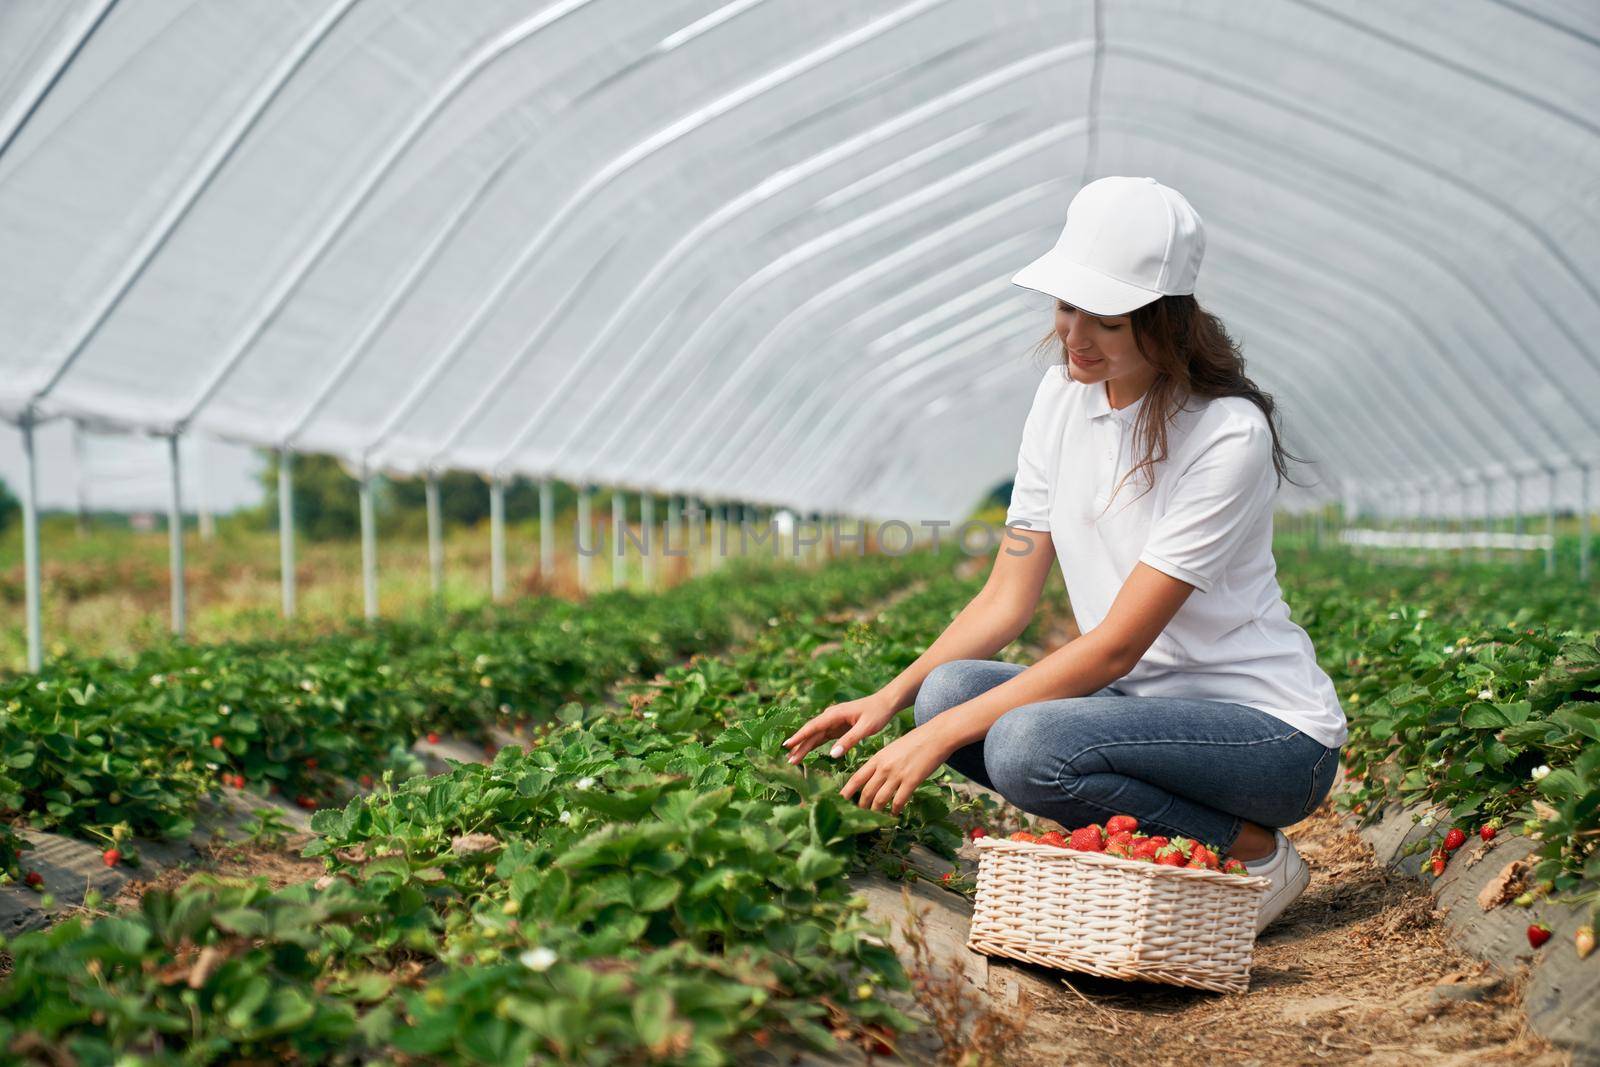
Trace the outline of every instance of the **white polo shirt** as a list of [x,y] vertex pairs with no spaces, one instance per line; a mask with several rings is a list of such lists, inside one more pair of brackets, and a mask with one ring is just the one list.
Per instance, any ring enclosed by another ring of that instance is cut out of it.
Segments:
[[[1120,410],[1112,408],[1104,382],[1078,383],[1059,362],[1044,372],[1025,424],[1006,524],[1050,531],[1079,631],[1087,633],[1101,622],[1138,561],[1197,587],[1131,672],[1113,684],[1123,693],[1227,701],[1259,708],[1330,747],[1342,746],[1347,736],[1346,719],[1330,678],[1318,665],[1308,633],[1292,620],[1278,584],[1271,546],[1273,503],[1277,488],[1267,416],[1243,396],[1191,400],[1168,427],[1168,458],[1154,464],[1155,486],[1147,491],[1143,474],[1131,474],[1108,509],[1112,488],[1135,463],[1133,424],[1144,398]],[[1007,538],[1001,551],[1018,551],[1017,539]]]

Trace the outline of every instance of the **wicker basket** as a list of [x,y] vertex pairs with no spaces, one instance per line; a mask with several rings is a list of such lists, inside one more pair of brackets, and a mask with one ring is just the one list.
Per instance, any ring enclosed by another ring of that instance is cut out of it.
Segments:
[[982,838],[974,843],[980,852],[975,908],[967,944],[972,950],[1046,966],[1112,977],[1190,986],[1220,992],[1241,992],[1247,990],[1260,903],[1270,883],[1267,878],[1169,866],[1104,854],[1002,839]]

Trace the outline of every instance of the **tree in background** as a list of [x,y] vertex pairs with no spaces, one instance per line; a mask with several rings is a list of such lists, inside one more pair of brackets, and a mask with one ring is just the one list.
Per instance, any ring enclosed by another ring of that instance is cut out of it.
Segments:
[[13,495],[4,481],[0,478],[0,532],[10,529],[12,525],[20,520],[21,510],[19,502]]
[[[329,540],[355,537],[359,531],[359,515],[357,483],[332,456],[295,454],[291,462],[296,532],[314,540]],[[279,455],[276,451],[268,453],[268,461],[260,476],[267,496],[261,507],[261,519],[266,528],[277,528]]]

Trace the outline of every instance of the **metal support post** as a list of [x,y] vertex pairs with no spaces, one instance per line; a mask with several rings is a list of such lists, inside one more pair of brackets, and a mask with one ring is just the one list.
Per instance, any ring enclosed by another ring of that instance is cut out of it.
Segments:
[[72,424],[72,435],[75,475],[76,503],[76,535],[81,538],[88,534],[88,477],[87,452],[84,426],[75,420]]
[[425,476],[425,497],[431,594],[436,603],[442,603],[443,587],[443,548],[442,513],[438,475],[430,469]]
[[1523,515],[1522,488],[1524,476],[1519,472],[1513,475],[1513,530],[1514,540],[1518,547],[1513,555],[1515,564],[1521,566],[1525,559],[1521,545],[1521,540],[1523,533]]
[[491,599],[498,603],[505,598],[505,539],[504,518],[505,486],[502,478],[496,476],[491,479],[489,487],[490,501],[491,577]]
[[1548,487],[1546,509],[1546,535],[1549,542],[1546,547],[1545,570],[1546,575],[1555,575],[1555,511],[1557,471],[1553,468],[1547,468]]
[[179,458],[179,437],[174,433],[168,437],[168,450],[170,481],[168,524],[169,528],[169,561],[171,592],[171,627],[173,635],[183,637],[186,629],[186,601],[181,482]]
[[38,672],[42,667],[40,550],[37,491],[37,464],[31,412],[25,412],[20,426],[25,465],[23,501],[23,523],[25,578],[25,600],[27,667],[30,672]]
[[613,490],[611,498],[612,566],[612,588],[617,589],[627,587],[626,540],[625,532],[627,524],[625,491]]
[[656,587],[654,495],[648,491],[641,492],[640,508],[642,532],[642,582],[646,591],[653,591]]
[[590,591],[591,555],[595,550],[592,522],[592,486],[584,484],[578,493],[575,539],[575,545],[579,591],[586,595]]
[[285,619],[293,619],[296,608],[296,590],[292,461],[292,453],[287,448],[279,449],[278,488],[280,550],[280,576],[282,591],[282,612]]
[[1590,576],[1591,498],[1591,478],[1593,467],[1585,462],[1581,467],[1582,476],[1580,504],[1579,555],[1579,573],[1580,581],[1587,582]]
[[553,486],[551,480],[547,478],[541,480],[539,488],[540,560],[540,578],[548,583],[551,579],[554,568],[554,551]]
[[379,614],[375,522],[372,477],[370,470],[364,466],[358,485],[358,499],[360,524],[364,618],[375,621]]
[[1493,527],[1491,485],[1491,479],[1485,474],[1482,479],[1483,493],[1483,514],[1485,534],[1485,542],[1482,555],[1485,563],[1492,564],[1494,560],[1492,542],[1494,531]]
[[663,539],[663,555],[669,548],[680,553],[687,551],[688,542],[682,531],[683,507],[683,499],[675,493],[668,496],[667,514]]

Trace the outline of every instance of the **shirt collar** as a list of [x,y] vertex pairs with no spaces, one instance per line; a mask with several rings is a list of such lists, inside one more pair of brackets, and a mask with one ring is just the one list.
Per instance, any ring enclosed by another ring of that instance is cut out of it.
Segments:
[[1132,404],[1119,410],[1110,404],[1107,392],[1106,383],[1102,381],[1091,386],[1088,391],[1087,402],[1087,418],[1094,419],[1109,416],[1125,423],[1134,418],[1148,391]]

